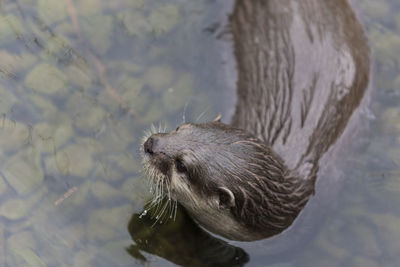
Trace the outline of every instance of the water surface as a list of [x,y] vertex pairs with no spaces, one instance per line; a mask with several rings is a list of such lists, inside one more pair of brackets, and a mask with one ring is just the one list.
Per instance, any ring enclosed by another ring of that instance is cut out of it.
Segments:
[[151,196],[147,182],[141,171],[139,147],[145,130],[152,124],[161,124],[171,130],[184,121],[208,121],[220,113],[227,114],[233,103],[226,96],[232,89],[234,75],[230,75],[229,51],[225,51],[230,40],[226,9],[220,1],[140,0],[80,0],[17,0],[0,3],[0,266],[167,266],[175,264],[201,266],[205,264],[267,266],[394,266],[400,261],[400,107],[400,78],[398,69],[400,57],[400,4],[393,0],[377,0],[359,1],[358,10],[369,37],[373,60],[371,110],[375,117],[370,123],[370,130],[363,135],[362,146],[349,161],[342,188],[324,219],[295,253],[274,255],[267,253],[263,242],[249,244],[232,241],[232,246],[205,233],[178,211],[175,221],[170,218],[166,224],[148,214],[141,217],[145,204]]

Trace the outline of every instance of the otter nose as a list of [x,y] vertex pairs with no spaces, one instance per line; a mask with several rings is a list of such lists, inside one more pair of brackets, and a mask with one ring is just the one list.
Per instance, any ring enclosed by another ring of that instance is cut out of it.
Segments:
[[145,153],[152,154],[153,154],[153,147],[154,139],[151,137],[150,137],[145,141],[144,145],[144,149]]

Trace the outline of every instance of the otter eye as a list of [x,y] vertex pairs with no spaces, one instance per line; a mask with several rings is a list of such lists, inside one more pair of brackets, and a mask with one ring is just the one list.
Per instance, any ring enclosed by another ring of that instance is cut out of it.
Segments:
[[186,166],[183,163],[180,159],[176,159],[175,161],[175,165],[178,172],[183,173],[187,172]]

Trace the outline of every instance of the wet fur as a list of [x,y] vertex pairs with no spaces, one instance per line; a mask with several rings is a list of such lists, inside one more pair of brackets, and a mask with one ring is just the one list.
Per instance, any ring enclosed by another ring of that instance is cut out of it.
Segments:
[[[231,21],[238,72],[237,91],[238,98],[236,110],[230,126],[217,121],[200,124],[184,124],[171,133],[155,133],[151,135],[153,142],[151,153],[144,153],[144,166],[155,185],[156,196],[155,205],[166,195],[184,206],[194,219],[207,229],[230,239],[249,241],[268,237],[281,232],[290,226],[313,194],[321,157],[334,145],[342,134],[350,118],[361,102],[369,82],[369,49],[362,28],[346,0],[326,0],[322,1],[308,0],[236,0]],[[185,166],[185,172],[178,171],[177,162]],[[167,208],[161,208],[162,216]]]
[[[234,236],[237,240],[259,239],[276,234],[291,224],[313,193],[313,181],[309,179],[300,179],[288,170],[282,159],[260,140],[243,130],[234,128],[220,122],[210,122],[202,124],[185,124],[176,131],[166,134],[155,134],[151,136],[155,141],[153,146],[154,154],[150,157],[144,157],[144,163],[147,168],[154,168],[157,181],[162,180],[170,184],[169,195],[184,206],[193,217],[209,230],[228,237]],[[227,206],[220,202],[221,188],[225,188],[234,194],[234,205]],[[180,174],[174,165],[174,159],[178,159],[184,162],[187,170],[186,174]],[[168,164],[168,174],[162,174],[157,166]]]

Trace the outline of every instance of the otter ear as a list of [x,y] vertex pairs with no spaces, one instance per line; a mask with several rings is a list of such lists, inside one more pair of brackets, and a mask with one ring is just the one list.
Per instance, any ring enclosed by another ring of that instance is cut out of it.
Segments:
[[222,115],[220,114],[212,121],[215,122],[221,122]]
[[219,202],[219,206],[225,208],[229,209],[235,206],[235,199],[234,195],[232,191],[225,187],[219,187],[218,190]]

